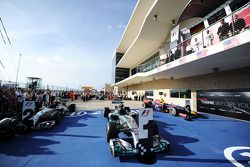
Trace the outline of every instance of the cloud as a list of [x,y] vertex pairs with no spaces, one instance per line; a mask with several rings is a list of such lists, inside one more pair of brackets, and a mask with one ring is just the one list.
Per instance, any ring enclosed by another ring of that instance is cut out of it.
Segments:
[[106,26],[106,29],[110,31],[113,30],[113,25],[109,24]]
[[115,25],[109,24],[107,25],[106,28],[108,31],[115,30],[125,29],[126,27],[124,24],[120,23],[116,24],[113,24]]
[[125,29],[126,26],[124,24],[120,23],[115,26],[119,29]]

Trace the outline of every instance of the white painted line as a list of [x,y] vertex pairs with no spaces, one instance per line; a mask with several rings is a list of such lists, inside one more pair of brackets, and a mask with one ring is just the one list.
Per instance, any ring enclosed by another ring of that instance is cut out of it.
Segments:
[[237,167],[244,167],[244,165],[243,165],[236,160],[232,155],[234,151],[244,150],[248,149],[249,151],[249,152],[244,152],[240,154],[242,156],[249,157],[249,159],[248,163],[250,163],[250,152],[250,147],[242,146],[233,146],[235,147],[230,147],[225,149],[224,151],[224,155],[231,163]]
[[87,112],[85,111],[77,111],[72,113],[68,116],[65,117],[79,117],[87,114]]

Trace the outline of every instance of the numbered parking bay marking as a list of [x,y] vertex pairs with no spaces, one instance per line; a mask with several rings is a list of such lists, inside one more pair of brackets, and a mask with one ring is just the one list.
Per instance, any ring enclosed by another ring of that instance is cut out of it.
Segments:
[[72,113],[68,116],[66,117],[79,117],[87,114],[87,112],[85,111],[77,111]]
[[230,147],[225,149],[224,152],[225,157],[234,165],[237,167],[245,167],[245,166],[236,160],[233,156],[233,152],[238,151],[243,151],[238,155],[245,157],[247,157],[248,161],[248,164],[250,164],[250,147],[242,146],[233,146],[235,147]]

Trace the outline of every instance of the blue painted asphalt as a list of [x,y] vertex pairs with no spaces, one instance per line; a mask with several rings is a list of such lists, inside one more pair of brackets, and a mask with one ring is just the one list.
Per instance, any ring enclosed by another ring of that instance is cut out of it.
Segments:
[[[6,143],[0,143],[0,167],[32,167],[36,166],[43,167],[90,167],[109,166],[118,167],[127,166],[131,167],[142,166],[165,166],[178,167],[182,166],[187,167],[192,166],[203,167],[214,166],[218,167],[227,166],[227,167],[234,166],[224,155],[224,150],[230,147],[241,146],[250,147],[250,122],[236,120],[212,115],[203,114],[202,118],[195,119],[192,121],[186,121],[179,117],[173,117],[166,113],[155,112],[154,117],[159,127],[161,135],[171,142],[171,149],[169,153],[165,153],[157,154],[155,162],[150,165],[146,165],[139,161],[134,157],[113,158],[110,153],[105,134],[106,120],[100,112],[96,111],[86,111],[87,114],[76,117],[68,117],[64,118],[60,125],[48,131],[42,131],[24,135],[16,136]],[[236,150],[231,154],[234,158],[245,166],[250,166],[247,161],[250,161],[250,149],[245,148],[241,150]]]

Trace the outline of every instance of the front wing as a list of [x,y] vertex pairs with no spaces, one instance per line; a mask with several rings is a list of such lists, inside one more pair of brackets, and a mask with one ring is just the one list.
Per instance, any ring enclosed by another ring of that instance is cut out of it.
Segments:
[[121,156],[138,155],[143,155],[150,152],[164,152],[169,150],[170,148],[170,144],[167,140],[163,139],[161,139],[151,148],[147,148],[147,149],[143,147],[140,143],[138,143],[136,148],[133,148],[131,144],[121,139],[117,138],[115,139],[111,139],[109,144],[111,149],[114,153],[114,155],[119,156],[117,155]]

